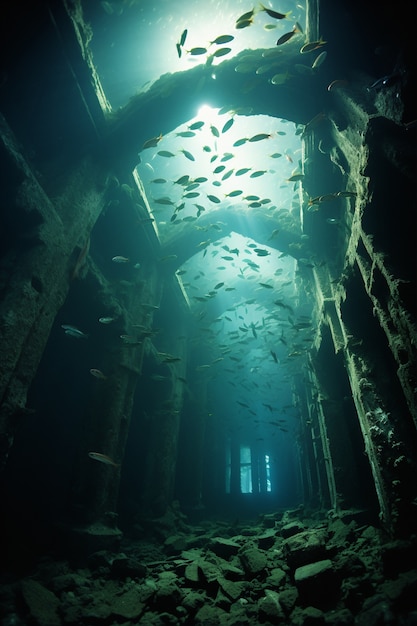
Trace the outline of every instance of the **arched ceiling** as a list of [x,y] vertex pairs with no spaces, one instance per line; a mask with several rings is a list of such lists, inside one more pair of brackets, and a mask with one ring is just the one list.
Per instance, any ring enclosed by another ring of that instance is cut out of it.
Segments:
[[[201,104],[206,103],[218,108],[228,107],[247,115],[263,114],[286,119],[297,124],[306,124],[321,110],[326,92],[317,88],[317,77],[304,70],[312,68],[300,62],[299,44],[290,42],[274,60],[273,74],[286,74],[289,78],[282,84],[271,84],[268,74],[256,74],[256,68],[265,65],[265,55],[271,50],[250,50],[244,51],[232,59],[221,63],[215,69],[215,80],[211,67],[199,66],[186,71],[163,75],[149,90],[132,98],[126,106],[109,118],[108,130],[104,142],[105,152],[117,171],[129,167],[132,171],[138,162],[138,154],[146,140],[154,136],[165,135],[192,118]],[[253,67],[250,73],[235,72],[242,59]]]
[[[176,257],[169,266],[171,270],[175,270],[196,252],[199,244],[203,238],[213,243],[223,238],[232,232],[236,232],[242,235],[256,240],[259,244],[266,245],[296,258],[303,258],[311,256],[308,247],[308,242],[301,237],[301,232],[296,233],[284,228],[277,228],[277,218],[272,219],[264,212],[258,211],[254,219],[248,220],[241,211],[234,211],[229,208],[220,208],[200,217],[198,222],[200,229],[186,228],[178,235],[174,234],[168,243],[162,247],[162,255]],[[210,228],[210,224],[215,224],[221,222],[221,230]],[[270,236],[274,230],[274,237]]]

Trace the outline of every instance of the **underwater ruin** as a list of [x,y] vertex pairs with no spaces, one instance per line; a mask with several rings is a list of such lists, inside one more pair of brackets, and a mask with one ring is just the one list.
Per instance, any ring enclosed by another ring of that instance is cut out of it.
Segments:
[[417,623],[416,200],[416,101],[415,8],[400,26],[389,9],[356,2],[317,0],[253,3],[236,0],[139,1],[42,0],[31,5],[8,4],[1,23],[3,55],[0,77],[0,144],[2,171],[0,226],[0,411],[2,546],[0,626],[144,625],[251,626],[255,624],[408,625]]

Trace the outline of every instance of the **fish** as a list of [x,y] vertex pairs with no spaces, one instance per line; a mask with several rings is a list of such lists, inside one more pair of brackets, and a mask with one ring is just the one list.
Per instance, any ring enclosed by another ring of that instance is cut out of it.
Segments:
[[245,144],[248,140],[248,138],[241,138],[233,143],[234,148],[235,147],[238,147]]
[[216,203],[220,203],[221,201],[218,197],[211,194],[208,194],[207,197],[211,202]]
[[155,137],[153,137],[145,141],[142,147],[142,149],[146,149],[151,147],[155,147],[163,137],[161,133],[159,136]]
[[231,52],[231,48],[227,47],[223,48],[221,48],[216,50],[212,55],[212,57],[219,57],[224,56],[230,52]]
[[188,30],[186,29],[184,29],[181,35],[180,40],[179,42],[180,46],[184,46],[188,32]]
[[239,176],[243,175],[251,170],[252,168],[245,167],[240,169],[235,172],[235,176]]
[[270,350],[270,353],[273,358],[273,360],[276,362],[274,363],[278,363],[278,359],[276,353],[272,350]]
[[254,251],[257,255],[258,256],[266,256],[270,255],[270,252],[265,249],[255,248],[254,247]]
[[284,34],[277,40],[276,45],[278,46],[283,44],[290,40],[297,32],[297,30],[295,27],[294,29]]
[[286,180],[289,182],[296,182],[304,179],[304,175],[302,174],[295,174]]
[[[185,138],[187,138],[193,137],[197,134],[193,131],[189,130],[185,131],[183,131],[175,133],[175,136]],[[152,180],[151,182],[153,182]]]
[[233,174],[234,170],[235,169],[230,169],[232,170],[228,170],[222,177],[221,180],[223,181],[228,179]]
[[248,139],[249,142],[255,142],[270,138],[272,137],[272,134],[264,133],[260,133]]
[[228,35],[223,35],[216,37],[216,39],[210,42],[210,46],[211,45],[215,44],[216,45],[228,43],[234,39],[234,36]]
[[258,66],[254,64],[245,62],[247,63],[239,63],[235,68],[235,72],[240,73],[249,73],[256,72],[257,67]]
[[393,73],[384,76],[378,79],[371,84],[367,89],[368,92],[374,89],[378,91],[383,88],[391,85],[398,81],[401,75],[397,72],[394,71]]
[[111,260],[115,263],[119,264],[128,263],[130,262],[129,258],[123,256],[117,255],[118,256],[114,256]]
[[259,283],[262,287],[266,288],[271,289],[273,289],[273,285],[268,284],[266,283],[261,282]]
[[170,355],[166,355],[162,358],[162,362],[165,363],[173,363],[181,361],[181,358]]
[[270,79],[270,83],[274,85],[279,85],[283,84],[287,81],[289,77],[288,73],[278,73],[280,74],[276,74]]
[[253,23],[254,14],[255,12],[255,8],[251,9],[253,10],[247,12],[243,14],[236,20],[235,27],[237,29],[241,29],[245,28],[249,26]]
[[176,156],[175,155],[175,154],[169,151],[165,150],[162,150],[157,152],[157,154],[160,156],[168,158]]
[[339,197],[355,197],[357,196],[356,192],[348,191],[340,191],[335,194]]
[[113,317],[101,317],[97,320],[101,323],[106,325],[111,323],[116,319]]
[[124,344],[135,345],[139,345],[140,343],[136,337],[132,335],[128,335],[124,334],[125,335],[120,335],[120,337],[122,340]]
[[189,130],[198,130],[202,128],[204,126],[205,122],[203,121],[199,121],[195,122],[189,126],[188,125]]
[[241,190],[235,190],[231,192],[230,192],[227,194],[225,194],[227,198],[228,197],[235,197],[242,194],[244,192]]
[[281,300],[278,300],[274,301],[274,304],[281,307],[281,308],[289,310],[291,313],[295,313],[294,312],[291,306],[286,304]]
[[153,199],[154,202],[159,204],[166,205],[173,205],[175,204],[170,198],[166,197],[160,197],[162,198],[157,198]]
[[327,52],[325,51],[324,51],[320,53],[314,61],[311,67],[313,68],[311,69],[316,69],[322,65],[322,64],[325,60],[327,56]]
[[120,467],[120,464],[118,464],[110,457],[104,454],[95,452],[89,452],[88,455],[91,459],[98,461],[107,465],[108,465],[112,466],[116,468]]
[[186,158],[192,161],[195,161],[195,157],[188,151],[184,149],[181,149],[180,152],[182,152]]
[[311,52],[321,47],[327,43],[327,42],[320,38],[319,40],[311,42],[309,42],[303,45],[300,50],[300,53],[303,54]]
[[182,186],[184,185],[188,185],[190,178],[188,175],[183,175],[185,176],[182,176],[174,182],[174,184],[178,184]]
[[327,91],[332,91],[336,89],[343,88],[344,88],[348,85],[348,81],[343,79],[335,79],[337,80],[333,80],[329,85],[328,84]]
[[219,284],[218,282],[214,288],[215,290],[220,289],[223,285],[224,287],[224,282],[219,282]]
[[98,379],[102,380],[106,380],[107,379],[107,375],[106,377],[101,370],[95,368],[91,368],[89,371],[91,375]]
[[142,303],[141,306],[146,310],[150,311],[154,311],[159,310],[159,306],[153,304],[147,303]]
[[[221,132],[222,134],[228,131],[232,126],[234,122],[234,118],[230,118],[223,126],[221,130]],[[234,156],[232,155],[228,158],[232,158]],[[225,158],[221,159],[224,160],[224,159]]]
[[61,325],[61,326],[64,330],[66,335],[71,336],[78,339],[83,338],[81,339],[86,339],[90,336],[77,328],[73,326],[69,325]]
[[202,55],[207,53],[207,49],[203,47],[195,47],[190,50],[186,51],[193,56],[195,56]]
[[265,7],[261,3],[261,8],[259,9],[265,12],[271,17],[279,20],[288,18],[288,17],[291,13],[291,11],[288,12],[284,14]]

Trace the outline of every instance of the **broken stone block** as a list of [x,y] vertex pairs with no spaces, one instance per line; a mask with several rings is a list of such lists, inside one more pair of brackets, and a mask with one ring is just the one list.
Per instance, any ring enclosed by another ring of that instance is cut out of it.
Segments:
[[228,614],[227,612],[218,607],[205,605],[196,613],[194,620],[194,626],[217,626],[220,624],[227,624]]
[[223,578],[219,578],[219,583],[220,587],[226,596],[235,602],[239,598],[247,586],[247,583],[243,581],[234,582]]
[[328,559],[324,559],[307,565],[304,565],[296,569],[294,576],[294,581],[299,592],[301,604],[308,605],[320,608],[333,605],[337,599],[340,589],[339,579],[334,570],[332,562]]
[[213,537],[208,545],[209,549],[219,556],[226,559],[236,554],[239,550],[241,546],[237,542],[219,537]]
[[297,607],[291,616],[291,623],[295,626],[323,626],[323,624],[326,624],[324,613],[320,610],[312,606],[309,606],[303,609],[299,607]]
[[279,619],[280,620],[284,619],[285,615],[279,601],[279,594],[275,591],[267,589],[265,591],[265,597],[261,598],[259,602],[258,608],[259,616],[262,621],[268,620],[272,623],[279,623]]
[[217,565],[205,559],[200,559],[198,562],[199,567],[203,576],[207,583],[211,583],[217,580],[220,573],[219,569]]
[[190,613],[194,613],[201,607],[205,604],[206,599],[204,594],[200,591],[190,591],[187,593],[185,595],[182,602],[182,606],[187,609]]
[[255,548],[249,548],[242,552],[240,556],[242,564],[246,572],[250,576],[255,576],[261,572],[266,566],[267,562],[267,558],[266,553],[259,550]]
[[279,568],[274,568],[270,571],[269,575],[266,580],[267,584],[275,589],[279,587],[286,577],[286,573],[283,569]]
[[280,603],[286,615],[289,615],[295,607],[299,595],[297,589],[294,587],[289,587],[280,592]]
[[142,578],[146,575],[147,569],[144,565],[135,559],[124,555],[121,555],[112,560],[111,571],[112,577],[120,579],[124,579],[128,577],[137,578]]
[[112,615],[126,619],[137,619],[142,613],[146,605],[141,600],[141,596],[135,587],[124,592],[120,595],[114,597],[111,608]]
[[183,594],[178,587],[173,581],[169,580],[168,581],[160,580],[158,583],[158,588],[153,598],[153,602],[158,611],[173,611],[177,605],[182,603],[181,602]]
[[186,580],[193,583],[197,583],[199,580],[199,566],[197,561],[193,561],[186,566],[184,574]]
[[313,530],[304,531],[285,539],[283,546],[284,552],[286,555],[287,562],[291,569],[295,569],[303,565],[324,559],[327,555],[326,550],[327,533],[322,529],[311,529]]
[[165,549],[168,554],[177,554],[184,550],[188,547],[188,543],[187,538],[183,535],[172,535],[167,537],[164,543]]
[[[230,580],[240,580],[244,578],[245,574],[243,569],[229,562],[229,561],[222,560],[219,562],[219,566],[224,577]],[[237,561],[238,565],[241,561]]]
[[35,622],[44,626],[58,626],[62,623],[58,613],[59,600],[53,593],[38,582],[34,580],[23,580],[21,586],[22,593],[26,604],[30,612],[32,618]]
[[293,521],[284,525],[281,529],[281,533],[282,537],[287,538],[299,533],[300,533],[304,530],[304,526],[301,522],[297,521]]
[[258,547],[261,549],[266,549],[266,550],[272,547],[275,543],[277,539],[277,532],[274,530],[269,530],[265,532],[258,536]]

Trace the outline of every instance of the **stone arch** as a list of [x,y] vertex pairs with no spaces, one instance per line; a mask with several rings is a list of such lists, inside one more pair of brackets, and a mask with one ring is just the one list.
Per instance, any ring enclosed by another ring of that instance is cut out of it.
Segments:
[[[198,219],[198,225],[203,228],[207,227],[207,231],[197,230],[188,225],[179,234],[172,237],[169,242],[162,246],[161,253],[164,256],[176,255],[176,259],[170,264],[170,270],[175,270],[179,267],[189,258],[199,251],[198,244],[204,239],[212,243],[228,235],[233,231],[246,237],[252,238],[262,245],[267,245],[295,258],[309,256],[306,244],[299,235],[285,228],[279,228],[279,221],[271,218],[265,213],[257,212],[256,218],[252,217],[252,212],[250,219],[246,219],[245,213],[239,209],[235,210],[229,207],[213,210]],[[221,222],[221,230],[216,230],[209,225]],[[271,232],[277,228],[280,229],[271,240]]]
[[[247,50],[215,66],[200,65],[186,71],[163,75],[145,92],[133,97],[126,106],[108,119],[108,130],[103,144],[108,157],[114,163],[115,169],[128,168],[131,172],[138,163],[140,150],[147,139],[168,133],[195,116],[199,105],[205,103],[215,108],[227,107],[238,110],[247,115],[266,115],[283,118],[296,123],[305,124],[323,108],[324,91],[317,88],[314,75],[298,70],[301,66],[298,43],[289,42],[285,49],[279,50],[269,73],[256,74],[256,68],[265,64],[266,58],[262,55],[271,51],[265,50]],[[239,73],[234,69],[249,56],[253,67],[252,73]],[[270,81],[271,76],[278,73],[287,74],[289,78],[283,84],[273,85]]]

